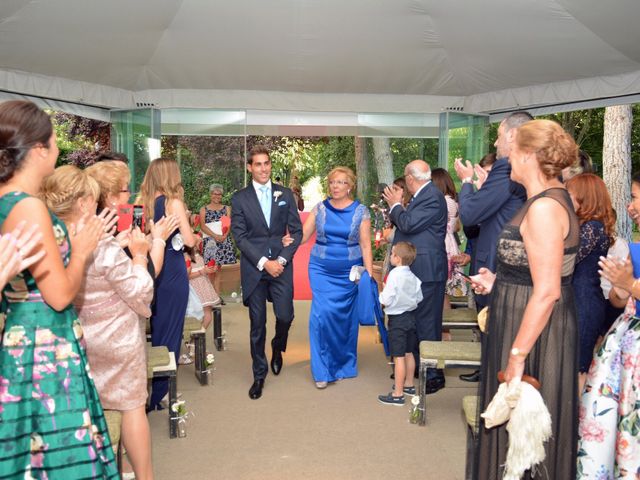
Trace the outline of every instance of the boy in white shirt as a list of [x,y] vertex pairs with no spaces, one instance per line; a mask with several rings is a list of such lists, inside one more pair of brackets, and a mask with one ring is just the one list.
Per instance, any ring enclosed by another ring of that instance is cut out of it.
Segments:
[[389,273],[386,284],[379,297],[380,303],[385,307],[385,311],[388,317],[388,332],[390,353],[394,360],[394,369],[395,379],[394,390],[388,394],[378,396],[379,401],[384,404],[403,406],[405,402],[404,395],[415,395],[414,378],[415,360],[412,352],[417,341],[416,326],[414,312],[418,305],[423,299],[420,280],[412,273],[409,267],[415,259],[416,251],[415,246],[408,242],[399,242],[392,247],[390,262],[394,267]]

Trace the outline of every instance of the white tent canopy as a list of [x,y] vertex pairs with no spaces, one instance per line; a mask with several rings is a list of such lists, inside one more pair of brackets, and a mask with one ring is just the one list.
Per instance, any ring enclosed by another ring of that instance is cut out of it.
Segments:
[[346,112],[437,112],[449,108],[492,113],[521,108],[574,105],[593,100],[598,104],[639,102],[640,86],[640,2],[636,0],[549,0],[544,2],[527,0],[271,0],[1,0],[0,5],[0,90],[10,94],[33,95],[55,100],[108,108],[129,108],[151,105],[161,108],[209,108]]

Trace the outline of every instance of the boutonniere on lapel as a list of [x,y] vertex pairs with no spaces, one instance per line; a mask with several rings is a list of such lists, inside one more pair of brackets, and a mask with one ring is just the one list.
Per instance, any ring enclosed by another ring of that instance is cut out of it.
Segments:
[[274,202],[278,200],[278,198],[284,193],[281,191],[276,190],[273,192]]

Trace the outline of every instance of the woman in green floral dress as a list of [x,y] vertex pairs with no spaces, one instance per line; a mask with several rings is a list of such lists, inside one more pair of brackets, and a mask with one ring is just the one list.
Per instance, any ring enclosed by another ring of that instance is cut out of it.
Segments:
[[31,102],[12,101],[0,104],[0,230],[3,235],[12,231],[20,221],[26,220],[28,229],[34,224],[40,227],[44,257],[9,281],[3,290],[3,310],[6,316],[0,352],[0,478],[43,479],[119,478],[117,467],[102,410],[86,358],[81,327],[71,303],[81,284],[85,265],[105,229],[105,219],[88,215],[83,225],[72,226],[70,236],[65,225],[49,212],[36,196],[43,178],[53,172],[58,154],[55,135],[48,116]]

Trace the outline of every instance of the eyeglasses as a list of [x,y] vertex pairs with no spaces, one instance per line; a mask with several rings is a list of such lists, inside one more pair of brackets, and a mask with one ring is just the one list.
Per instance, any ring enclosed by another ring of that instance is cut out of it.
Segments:
[[349,182],[348,181],[340,180],[333,180],[328,182],[330,186],[337,185],[344,186],[349,184]]

